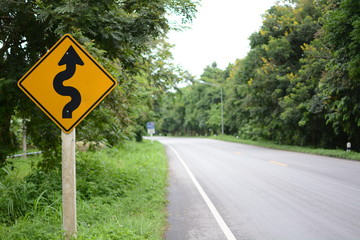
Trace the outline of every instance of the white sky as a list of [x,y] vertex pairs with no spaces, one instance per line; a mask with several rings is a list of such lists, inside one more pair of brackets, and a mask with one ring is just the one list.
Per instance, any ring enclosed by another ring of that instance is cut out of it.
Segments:
[[196,18],[190,26],[192,28],[181,32],[171,31],[168,35],[168,41],[175,46],[172,51],[174,59],[174,63],[179,65],[192,74],[198,77],[202,74],[205,67],[215,61],[217,62],[219,68],[225,69],[229,63],[234,63],[236,59],[245,57],[249,49],[249,37],[253,32],[258,31],[262,23],[262,14],[277,2],[277,0],[202,0],[197,13]]

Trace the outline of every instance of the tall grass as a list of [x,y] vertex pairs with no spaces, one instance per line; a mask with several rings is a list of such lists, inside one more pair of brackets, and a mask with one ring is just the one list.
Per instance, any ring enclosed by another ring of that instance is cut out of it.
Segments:
[[[143,143],[127,142],[124,146],[92,152],[82,152],[77,154],[77,200],[78,232],[77,239],[85,240],[118,239],[161,239],[166,225],[166,215],[165,211],[166,201],[167,171],[167,163],[165,153],[161,144],[146,141]],[[25,177],[18,177],[15,171],[4,168],[0,180],[0,240],[37,239],[62,239],[63,233],[61,229],[61,176],[59,170],[48,173],[32,171]]]

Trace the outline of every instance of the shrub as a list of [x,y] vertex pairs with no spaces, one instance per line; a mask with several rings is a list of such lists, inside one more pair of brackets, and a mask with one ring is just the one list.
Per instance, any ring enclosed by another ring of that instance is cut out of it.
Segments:
[[77,175],[77,187],[78,197],[85,200],[88,200],[94,197],[100,196],[115,197],[124,197],[129,190],[135,185],[138,180],[138,175],[125,170],[120,169],[116,167],[109,161],[105,161],[101,158],[106,158],[106,154],[102,153],[79,153],[76,167]]

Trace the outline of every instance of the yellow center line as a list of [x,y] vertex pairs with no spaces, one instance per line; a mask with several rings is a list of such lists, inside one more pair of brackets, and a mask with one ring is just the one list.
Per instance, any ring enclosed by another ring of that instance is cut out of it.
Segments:
[[289,167],[288,166],[287,164],[286,164],[274,161],[272,161],[270,162],[281,166]]

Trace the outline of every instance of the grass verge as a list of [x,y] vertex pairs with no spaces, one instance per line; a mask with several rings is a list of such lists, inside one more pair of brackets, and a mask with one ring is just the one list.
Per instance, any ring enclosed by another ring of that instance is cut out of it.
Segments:
[[300,152],[304,153],[320,155],[353,160],[357,160],[360,161],[360,153],[352,151],[348,152],[344,150],[336,149],[329,149],[315,148],[305,147],[286,145],[282,145],[271,142],[265,141],[257,141],[240,139],[232,136],[224,135],[221,135],[217,136],[212,136],[208,138],[226,141],[233,142],[241,143],[251,145],[263,147],[276,149],[288,151]]
[[[147,140],[143,143],[127,142],[124,146],[92,152],[77,152],[77,199],[78,233],[77,239],[83,240],[134,239],[162,239],[166,224],[166,213],[167,161],[163,146],[157,142],[152,143]],[[17,177],[16,170],[2,169],[2,176],[0,173],[0,240],[37,239],[62,239],[63,234],[61,230],[61,171],[57,170],[47,173],[32,170],[26,177]]]

